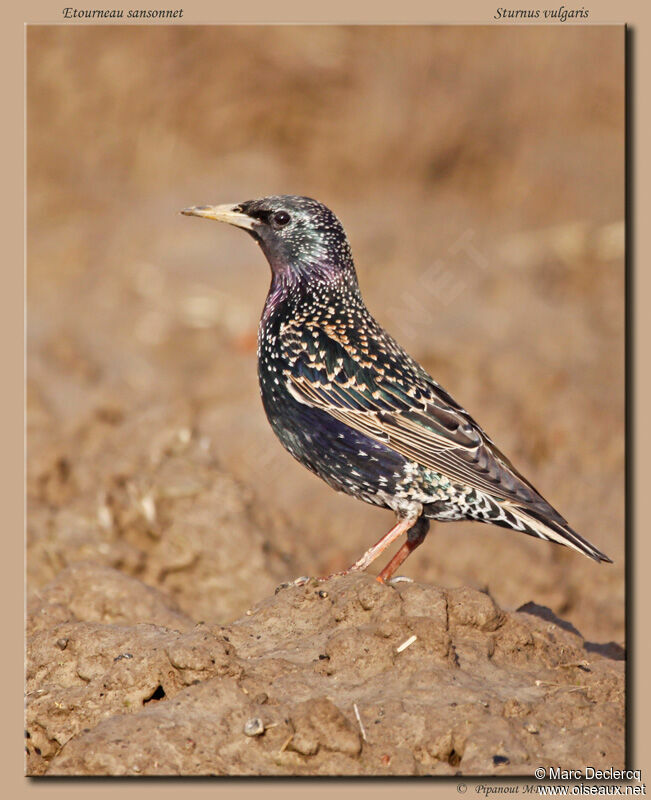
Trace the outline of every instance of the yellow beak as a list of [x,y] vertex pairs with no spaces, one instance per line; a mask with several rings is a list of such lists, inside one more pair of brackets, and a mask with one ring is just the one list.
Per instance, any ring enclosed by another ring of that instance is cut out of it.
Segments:
[[237,210],[239,205],[226,205],[208,206],[196,206],[183,209],[180,213],[186,215],[202,217],[213,220],[224,222],[245,229],[252,230],[255,220]]

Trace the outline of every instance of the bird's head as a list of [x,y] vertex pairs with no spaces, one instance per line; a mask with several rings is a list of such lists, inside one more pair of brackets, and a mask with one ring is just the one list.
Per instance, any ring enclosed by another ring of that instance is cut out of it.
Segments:
[[244,229],[258,241],[271,267],[274,277],[284,283],[288,283],[315,278],[335,279],[344,275],[356,280],[351,252],[343,227],[335,215],[324,205],[310,198],[290,195],[278,195],[243,202],[235,205],[197,206],[184,209],[181,213],[225,222]]

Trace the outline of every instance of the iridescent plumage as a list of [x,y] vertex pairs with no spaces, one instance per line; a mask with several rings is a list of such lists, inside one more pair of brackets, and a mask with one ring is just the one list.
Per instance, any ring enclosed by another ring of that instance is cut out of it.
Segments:
[[569,546],[600,562],[611,560],[579,535],[513,466],[476,422],[371,316],[361,297],[349,244],[341,224],[330,210],[310,198],[292,196],[274,196],[233,206],[193,207],[183,213],[220,220],[245,228],[259,243],[270,264],[273,278],[258,330],[258,374],[264,408],[272,428],[286,449],[300,462],[336,489],[370,503],[392,509],[399,519],[393,529],[350,568],[363,569],[397,537],[407,532],[407,541],[378,578],[385,581],[425,537],[431,520],[475,520],[501,526]]

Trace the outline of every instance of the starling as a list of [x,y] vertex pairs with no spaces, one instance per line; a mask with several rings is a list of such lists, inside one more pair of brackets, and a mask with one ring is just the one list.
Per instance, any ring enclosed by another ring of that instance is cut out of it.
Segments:
[[258,331],[258,376],[263,405],[272,429],[289,453],[333,488],[372,504],[395,511],[397,524],[345,572],[364,570],[402,533],[407,540],[377,578],[384,583],[426,536],[431,521],[473,520],[497,525],[570,547],[598,561],[611,560],[571,528],[566,521],[516,469],[471,416],[384,330],[368,311],[361,296],[349,243],[341,223],[329,209],[313,199],[296,196],[271,196],[234,205],[200,206],[184,209],[181,213],[229,223],[248,231],[259,244],[270,265],[272,276]]

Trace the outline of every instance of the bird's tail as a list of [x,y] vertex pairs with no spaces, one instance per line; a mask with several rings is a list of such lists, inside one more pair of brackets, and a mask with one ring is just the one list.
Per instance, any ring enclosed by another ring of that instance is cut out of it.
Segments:
[[598,562],[604,562],[613,563],[612,560],[571,528],[560,515],[555,519],[538,512],[534,509],[517,506],[510,506],[509,511],[527,528],[526,532],[545,540],[552,541],[569,547],[588,556]]

